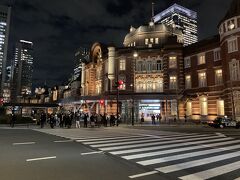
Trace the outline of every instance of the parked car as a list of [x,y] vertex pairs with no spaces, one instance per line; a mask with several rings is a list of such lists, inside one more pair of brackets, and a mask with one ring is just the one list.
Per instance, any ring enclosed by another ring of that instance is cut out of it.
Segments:
[[232,118],[222,117],[217,117],[214,121],[210,121],[209,120],[208,125],[215,128],[220,128],[231,127],[240,128],[240,122],[230,119]]

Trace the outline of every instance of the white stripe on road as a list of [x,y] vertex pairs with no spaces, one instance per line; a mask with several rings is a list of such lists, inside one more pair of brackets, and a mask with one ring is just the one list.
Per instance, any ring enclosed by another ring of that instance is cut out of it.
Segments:
[[103,138],[105,137],[101,138],[87,139],[89,138],[86,139],[76,140],[76,142],[86,142],[97,141],[108,140],[121,139],[125,139],[133,137],[145,137],[143,136],[122,136],[120,137],[108,137],[106,138],[107,137]]
[[240,180],[240,176],[239,178],[233,179],[236,180]]
[[148,139],[152,139],[152,137],[137,137],[135,138],[121,139],[116,140],[104,141],[90,142],[84,142],[84,144],[88,145],[99,144],[106,143],[110,143],[121,142],[131,140],[141,140]]
[[188,153],[177,155],[170,156],[166,157],[151,159],[152,160],[147,160],[136,162],[144,166],[155,164],[166,162],[178,160],[182,159],[195,157],[203,155],[207,155],[215,153],[223,152],[224,151],[236,149],[240,148],[240,145],[233,145],[235,146],[230,146],[223,148],[213,149],[201,151]]
[[61,140],[59,141],[53,141],[56,143],[62,143],[69,142],[73,142],[73,140]]
[[169,173],[186,169],[191,168],[208,164],[213,163],[224,160],[240,156],[240,152],[233,152],[235,153],[230,153],[216,156],[208,158],[201,159],[199,160],[191,161],[184,163],[177,164],[163,167],[159,168],[156,168],[156,170],[164,173]]
[[13,145],[29,145],[36,144],[36,142],[26,142],[22,143],[13,143]]
[[159,173],[158,171],[150,171],[150,172],[138,174],[136,175],[129,176],[130,179],[139,178],[140,177],[147,176]]
[[236,170],[240,169],[240,161],[237,162],[225,165],[210,169],[193,174],[190,174],[185,176],[179,177],[180,179],[185,180],[203,180],[208,179],[225,174]]
[[[162,140],[179,139],[189,138],[190,135],[186,136],[182,136],[176,135],[178,136],[173,135],[175,136],[163,136],[165,137],[155,136],[139,137],[139,139],[135,138],[136,139],[132,138],[126,139],[123,141],[127,141],[128,139],[128,142],[114,142],[118,140],[108,141],[103,141],[105,142],[101,141],[102,142],[106,144],[98,144],[98,142],[90,142],[90,143],[88,142],[83,144],[91,145],[93,147],[104,147],[113,146],[122,145],[133,144],[148,142],[152,142]],[[196,137],[209,137],[209,135],[199,135],[195,136],[191,136],[191,138]],[[149,140],[143,141],[135,141],[135,139],[138,140],[144,139],[148,139]]]
[[[229,141],[217,143],[215,143],[207,145],[200,145],[188,147],[172,149],[168,150],[164,150],[155,152],[144,153],[131,155],[125,156],[123,156],[121,157],[127,160],[130,160],[135,159],[149,157],[158,155],[162,155],[167,154],[179,152],[193,150],[197,149],[201,149],[206,148],[219,146],[231,144],[235,143],[239,143],[240,141],[240,140],[236,140],[234,141]],[[228,138],[224,139],[220,139],[223,141],[224,140],[228,140]]]
[[[133,145],[119,146],[103,148],[100,148],[100,150],[104,151],[108,151],[124,149],[132,148],[136,148],[138,149],[133,149],[121,151],[111,152],[113,154],[120,154],[132,152],[138,152],[145,151],[146,148],[139,149],[138,147],[154,146],[155,145],[172,144],[167,146],[173,147],[185,145],[189,145],[201,143],[206,143],[206,139],[208,143],[210,140],[211,139],[216,139],[212,141],[221,141],[218,139],[216,140],[217,137],[216,136],[214,137],[207,137],[201,138],[203,137],[197,138],[184,139],[180,138],[174,138],[174,140],[170,139],[169,140],[171,141],[163,141],[151,143],[137,144]],[[147,149],[153,150],[156,149],[162,149],[162,146],[158,146],[156,147],[148,147]],[[198,142],[196,140],[203,140]],[[180,139],[181,140],[176,140],[176,139]],[[189,142],[189,141],[193,141],[194,142]],[[181,145],[180,142],[183,142]],[[175,144],[175,143],[179,143],[180,144]],[[163,139],[161,140],[165,140],[167,139]],[[187,142],[189,143],[184,143]],[[231,139],[233,139],[232,137]]]
[[52,159],[56,159],[56,156],[52,156],[50,157],[44,157],[40,158],[28,159],[25,161],[29,162],[34,161],[45,160]]
[[81,155],[87,155],[96,154],[100,154],[104,152],[102,151],[95,151],[93,152],[85,153],[81,153]]

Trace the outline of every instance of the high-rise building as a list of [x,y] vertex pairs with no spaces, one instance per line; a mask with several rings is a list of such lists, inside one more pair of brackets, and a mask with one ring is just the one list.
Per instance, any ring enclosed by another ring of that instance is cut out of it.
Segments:
[[85,48],[79,48],[75,54],[74,67],[74,71],[73,80],[81,79],[82,63],[85,62],[87,62],[89,58],[89,50]]
[[8,44],[9,34],[10,24],[11,8],[9,7],[4,6],[0,6],[0,65],[1,83],[1,92],[2,92],[6,78],[6,66],[7,60]]
[[177,4],[175,4],[158,14],[153,17],[154,23],[162,23],[171,26],[175,28],[181,29],[183,31],[184,41],[184,46],[187,46],[194,43],[198,42],[198,37],[197,18],[197,13],[191,10]]
[[32,85],[33,65],[33,43],[29,41],[21,40],[17,43],[16,44],[14,58],[12,63],[13,73],[14,71],[13,79],[13,83],[12,87],[13,91],[12,96],[13,94],[13,99],[17,97],[18,96],[30,95],[32,92]]

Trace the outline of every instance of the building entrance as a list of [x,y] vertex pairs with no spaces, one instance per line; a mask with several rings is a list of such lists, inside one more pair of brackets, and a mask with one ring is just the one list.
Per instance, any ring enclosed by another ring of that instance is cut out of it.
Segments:
[[[141,118],[143,117],[145,122],[147,122],[151,123],[151,118],[154,114],[156,118],[156,116],[161,114],[161,104],[160,100],[141,100],[139,104],[139,117]],[[157,117],[156,120],[157,122]]]

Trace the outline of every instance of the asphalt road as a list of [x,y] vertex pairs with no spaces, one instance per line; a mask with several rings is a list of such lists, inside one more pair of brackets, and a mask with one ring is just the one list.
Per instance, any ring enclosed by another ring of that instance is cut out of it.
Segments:
[[[239,180],[240,174],[240,140],[235,136],[240,131],[229,129],[222,130],[206,128],[206,127],[161,126],[161,127],[94,128],[80,129],[20,129],[0,128],[0,180],[36,180],[40,179],[53,180],[73,180],[77,179],[86,180],[122,180],[129,179],[146,180],[165,179],[170,180],[174,179],[195,180],[205,179],[228,180]],[[234,136],[226,136],[226,134],[230,135]]]
[[[67,139],[27,129],[0,129],[0,179],[3,180],[74,180],[123,180],[128,179],[131,175],[145,172],[147,170],[140,166],[103,153],[81,155],[81,153],[88,153],[94,151],[90,148],[76,142],[60,142]],[[156,174],[148,177],[138,178],[149,180],[169,179]],[[36,158],[47,158],[44,160],[36,160]],[[68,132],[68,129],[64,130]],[[59,142],[53,142],[55,141],[61,141]]]

